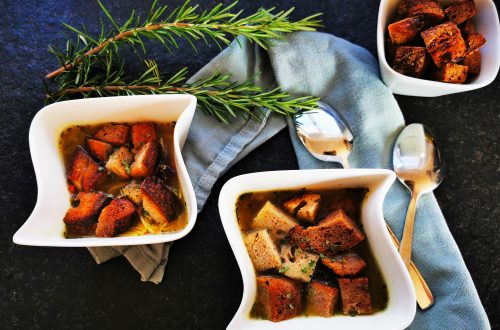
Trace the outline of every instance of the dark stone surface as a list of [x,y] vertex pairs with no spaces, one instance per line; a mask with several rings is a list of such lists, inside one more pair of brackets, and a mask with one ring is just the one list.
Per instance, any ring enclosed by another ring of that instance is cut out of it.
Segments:
[[[46,51],[49,43],[63,43],[60,20],[75,25],[83,23],[96,27],[98,7],[96,3],[85,1],[19,1],[3,0],[0,18],[0,164],[3,171],[0,177],[0,261],[0,328],[113,328],[222,329],[227,325],[239,305],[242,289],[238,268],[220,224],[216,202],[221,185],[232,176],[255,171],[293,169],[297,166],[287,131],[282,132],[236,165],[218,182],[192,233],[173,246],[164,282],[159,285],[141,283],[137,274],[121,257],[98,267],[84,249],[37,248],[17,246],[12,243],[12,236],[29,215],[36,201],[36,183],[28,149],[28,129],[34,114],[43,107],[44,99],[41,77],[57,65]],[[444,214],[467,263],[493,327],[500,327],[498,308],[500,281],[499,241],[500,237],[499,170],[500,83],[498,77],[494,83],[480,90],[436,98],[397,97],[407,122],[423,122],[435,132],[447,162],[447,176],[436,194]],[[324,12],[325,30],[365,47],[374,55],[378,1],[295,1],[273,1],[280,10],[296,6],[295,18],[318,12]],[[186,64],[194,72],[218,53],[218,47],[200,45],[198,54],[187,47],[173,54],[166,54],[161,50],[154,51],[151,57],[158,58],[163,69],[169,73]],[[132,1],[105,1],[108,8],[118,17],[125,18],[133,6],[145,17],[147,5]],[[267,3],[262,0],[242,2],[237,6],[249,12]],[[219,1],[203,1],[202,7],[212,6]],[[181,1],[168,1],[172,8]]]

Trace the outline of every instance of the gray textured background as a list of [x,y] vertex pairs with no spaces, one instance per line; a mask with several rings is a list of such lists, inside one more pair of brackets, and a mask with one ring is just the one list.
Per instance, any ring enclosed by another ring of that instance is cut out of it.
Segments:
[[[47,44],[62,44],[61,20],[75,26],[84,23],[91,27],[97,27],[99,9],[94,1],[22,1],[1,0],[0,33],[0,165],[3,170],[0,176],[0,261],[0,328],[137,328],[222,329],[230,321],[240,302],[242,286],[238,269],[219,220],[216,201],[222,183],[233,176],[256,171],[297,168],[287,130],[281,133],[237,164],[218,182],[192,233],[174,245],[164,281],[159,285],[140,282],[138,276],[122,258],[97,267],[85,249],[30,248],[13,245],[11,237],[29,215],[36,201],[36,183],[28,148],[28,129],[34,114],[45,104],[41,78],[57,65],[47,51]],[[396,97],[408,123],[421,122],[433,129],[446,160],[447,176],[436,194],[474,280],[493,327],[500,327],[498,310],[500,275],[499,174],[500,85],[498,77],[493,84],[480,90],[436,98]],[[286,9],[292,6],[298,7],[293,16],[297,18],[323,11],[324,31],[335,34],[368,49],[372,54],[376,54],[376,22],[379,2],[363,0],[339,1],[243,1],[237,7],[249,13],[264,5]],[[163,71],[171,73],[187,64],[193,73],[219,52],[217,46],[200,44],[198,54],[188,47],[169,55],[159,48],[149,54],[159,61]],[[133,7],[144,16],[150,1],[138,3],[131,1],[103,1],[116,17],[125,18]],[[205,8],[215,5],[218,1],[200,1]],[[181,2],[167,1],[173,7]]]

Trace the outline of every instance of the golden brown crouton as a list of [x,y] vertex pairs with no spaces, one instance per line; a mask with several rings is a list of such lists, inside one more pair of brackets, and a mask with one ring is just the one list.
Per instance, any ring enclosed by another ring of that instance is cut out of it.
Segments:
[[468,68],[467,66],[451,63],[447,63],[447,64],[433,72],[432,73],[432,78],[438,81],[452,83],[460,84],[465,82],[467,77]]
[[329,317],[333,316],[335,311],[338,299],[339,293],[338,289],[325,283],[320,282],[316,281],[311,281],[309,285],[308,284],[306,303],[307,308],[306,311],[306,315],[316,316]]
[[96,185],[97,185],[105,178],[106,174],[103,168],[98,165],[100,164],[96,163],[93,159],[90,159],[87,166],[83,180],[82,188],[83,186],[83,191],[88,191],[93,190]]
[[476,75],[480,73],[481,61],[481,54],[479,50],[474,50],[466,55],[460,63],[462,65],[467,67],[467,74],[474,74]]
[[133,160],[133,156],[127,147],[121,147],[115,151],[109,158],[106,164],[106,169],[121,179],[125,180],[130,178],[131,164]]
[[474,24],[471,19],[467,20],[463,23],[459,25],[459,29],[461,30],[463,34],[467,35],[468,34],[472,34],[476,33],[476,29]]
[[299,248],[293,247],[288,244],[283,244],[281,248],[280,255],[283,261],[279,272],[288,277],[305,282],[309,282],[315,270],[319,255],[310,253],[303,251]]
[[341,295],[343,308],[343,313],[347,315],[354,315],[359,314],[359,315],[372,313],[371,300],[368,283],[368,277],[363,277],[361,278],[355,278],[351,279],[345,278],[341,278],[338,280],[340,288]]
[[464,55],[466,51],[466,45],[457,26],[451,22],[447,22],[433,27],[422,32],[421,34],[427,49],[437,67],[442,67],[446,62],[456,61]]
[[262,315],[267,319],[274,322],[278,322],[292,318],[300,314],[302,308],[301,297],[301,288],[299,284],[292,280],[284,278],[265,276],[257,276],[257,297],[253,308],[253,312],[258,315]]
[[267,229],[260,229],[262,230],[257,230],[247,233],[244,237],[244,243],[254,266],[257,271],[263,271],[281,266],[281,260],[278,251],[271,238]]
[[129,228],[131,226],[135,209],[134,205],[126,198],[122,197],[114,200],[107,206],[102,211],[99,217],[95,233],[99,237],[113,237]]
[[67,178],[78,190],[82,191],[90,191],[105,177],[106,173],[102,171],[98,164],[93,160],[81,146],[77,146],[70,165],[67,172]]
[[353,219],[357,219],[359,215],[359,209],[358,205],[352,197],[346,196],[338,196],[329,202],[325,209],[326,209],[325,215],[330,214],[340,209],[342,209],[347,216]]
[[122,188],[121,193],[125,196],[135,204],[139,206],[140,205],[142,205],[142,195],[140,185],[140,183],[134,180],[133,180],[128,184]]
[[87,142],[87,146],[90,153],[95,157],[100,160],[104,162],[108,160],[109,156],[113,151],[113,147],[111,144],[107,143],[94,139],[88,139]]
[[132,125],[131,130],[131,138],[134,149],[138,149],[144,144],[150,142],[156,141],[157,138],[156,127],[154,123],[140,123]]
[[391,24],[388,27],[389,35],[393,44],[401,44],[406,43],[412,40],[417,36],[419,32],[425,29],[427,25],[421,16],[415,17],[410,17]]
[[467,52],[471,52],[478,49],[486,43],[486,40],[483,35],[476,33],[472,33],[474,34],[468,34],[466,38],[465,39],[468,47]]
[[122,146],[128,142],[129,131],[129,127],[124,125],[114,124],[106,125],[95,132],[94,136],[95,138],[102,141],[113,145],[114,146]]
[[361,231],[353,220],[348,217],[341,209],[328,215],[316,226],[312,226],[305,229],[299,226],[292,229],[289,234],[290,242],[294,245],[299,247],[303,250],[318,253],[322,253],[328,256],[334,255],[338,252],[347,250],[355,246],[365,239],[365,235]]
[[104,206],[109,202],[108,196],[102,192],[79,192],[73,202],[76,205],[69,208],[63,220],[66,225],[66,229],[69,234],[84,236],[93,234],[95,230],[99,213]]
[[473,0],[461,0],[454,3],[445,9],[445,13],[449,20],[455,23],[455,24],[459,24],[464,22],[474,16],[477,12],[475,4]]
[[396,71],[400,73],[408,76],[417,77],[422,77],[425,73],[429,62],[429,58],[425,47],[421,47],[399,46],[396,52],[394,59],[392,68]]
[[142,145],[139,150],[136,154],[133,162],[130,168],[130,173],[133,178],[143,178],[154,174],[155,166],[158,154],[158,143],[154,141],[155,142],[148,142]]
[[429,22],[433,24],[437,24],[442,21],[445,15],[443,11],[437,1],[431,0],[402,0],[398,6],[398,17],[403,18],[407,17],[411,17],[419,15],[423,15]]
[[322,263],[336,274],[340,276],[352,276],[356,275],[360,272],[366,267],[366,263],[357,253],[353,252],[349,252],[347,253],[343,253],[332,257],[328,257],[322,258]]
[[141,191],[143,199],[143,209],[158,223],[166,223],[175,219],[181,210],[180,202],[170,187],[163,183],[160,179],[151,176],[144,179],[141,185]]
[[67,178],[78,190],[82,190],[83,182],[83,177],[84,179],[86,169],[90,158],[83,148],[81,146],[77,146],[74,153],[69,167],[67,173]]
[[320,208],[321,197],[319,194],[307,192],[296,196],[285,202],[283,204],[284,209],[288,211],[290,214],[295,215],[301,220],[311,223],[314,223],[318,212]]

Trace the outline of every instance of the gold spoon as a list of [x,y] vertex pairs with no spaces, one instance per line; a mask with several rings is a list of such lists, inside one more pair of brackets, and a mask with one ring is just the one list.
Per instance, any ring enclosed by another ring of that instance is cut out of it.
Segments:
[[[307,150],[315,157],[324,161],[338,162],[342,164],[344,168],[349,168],[348,157],[351,151],[353,143],[353,136],[350,129],[346,123],[334,109],[322,102],[318,102],[319,109],[304,112],[294,118],[295,127],[299,138]],[[419,307],[424,310],[432,306],[434,302],[433,296],[428,286],[415,265],[411,261],[411,265],[408,269],[414,286]],[[388,225],[387,226],[395,247],[399,250],[399,242]]]
[[444,165],[432,134],[428,128],[421,124],[411,124],[404,128],[398,137],[395,144],[393,155],[393,166],[398,178],[411,192],[411,197],[407,212],[400,249],[400,254],[406,267],[410,269],[413,231],[417,202],[420,196],[435,189],[442,181],[444,173]]

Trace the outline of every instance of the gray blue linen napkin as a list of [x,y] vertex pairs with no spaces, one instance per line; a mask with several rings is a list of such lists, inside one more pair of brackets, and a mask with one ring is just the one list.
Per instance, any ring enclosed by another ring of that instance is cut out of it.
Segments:
[[[204,77],[215,71],[230,72],[237,81],[256,76],[257,82],[266,86],[277,84],[295,96],[312,95],[320,97],[340,112],[349,124],[355,136],[355,144],[349,160],[352,167],[365,168],[392,168],[392,148],[395,138],[405,124],[402,114],[391,92],[380,80],[377,62],[366,50],[334,36],[317,32],[305,32],[287,35],[285,41],[279,41],[270,46],[267,53],[244,39],[240,39],[241,47],[234,43],[213,60],[191,79]],[[469,273],[433,194],[429,193],[420,198],[415,227],[413,259],[427,281],[437,302],[427,311],[418,311],[410,329],[490,329],[489,323]],[[222,124],[198,112],[195,116],[183,153],[201,210],[216,180],[232,165],[287,125],[285,119],[262,109],[263,121],[238,119],[230,126]],[[160,281],[165,267],[169,244],[153,246],[115,248],[95,248],[89,249],[98,263],[103,262],[122,253],[141,274],[143,280]],[[384,203],[384,215],[397,235],[401,236],[409,194],[401,184],[395,182]],[[292,123],[288,122],[293,144],[300,168],[327,168],[340,167],[334,163],[321,162],[310,155],[297,138]]]

